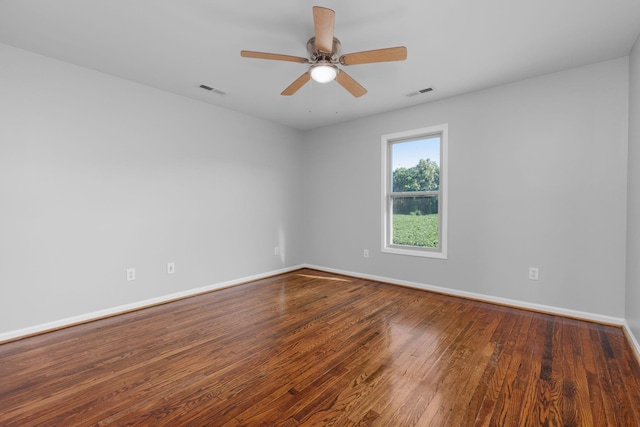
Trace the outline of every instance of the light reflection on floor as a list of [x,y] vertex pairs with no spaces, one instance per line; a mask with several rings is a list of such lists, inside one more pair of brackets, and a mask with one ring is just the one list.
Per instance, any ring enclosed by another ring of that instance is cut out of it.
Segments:
[[320,276],[304,274],[298,274],[298,276],[309,278],[326,280],[335,281],[347,282],[351,282],[351,280],[341,278],[333,277]]

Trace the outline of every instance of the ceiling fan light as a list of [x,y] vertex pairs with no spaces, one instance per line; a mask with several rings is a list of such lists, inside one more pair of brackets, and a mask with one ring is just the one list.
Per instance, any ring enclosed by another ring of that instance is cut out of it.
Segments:
[[326,83],[331,81],[335,79],[337,75],[338,70],[336,66],[332,65],[322,64],[317,64],[311,66],[310,74],[312,79],[317,82],[322,83]]

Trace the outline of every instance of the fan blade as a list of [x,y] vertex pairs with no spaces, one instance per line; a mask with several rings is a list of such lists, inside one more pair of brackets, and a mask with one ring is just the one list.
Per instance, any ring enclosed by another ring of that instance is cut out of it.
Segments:
[[306,72],[303,74],[286,88],[281,94],[282,95],[286,96],[290,96],[297,92],[300,88],[310,80],[310,72]]
[[343,65],[351,65],[382,62],[399,61],[405,60],[407,57],[407,49],[403,46],[366,51],[347,54],[341,56],[339,62]]
[[258,52],[242,50],[241,52],[241,56],[247,58],[265,59],[272,60],[286,61],[300,63],[307,63],[309,62],[307,58],[300,57],[287,55],[270,53]]
[[367,93],[367,90],[362,86],[355,80],[345,72],[340,70],[336,77],[336,81],[355,97],[359,97]]
[[315,6],[313,8],[313,13],[315,36],[315,45],[318,50],[327,53],[332,53],[333,47],[335,12],[331,9]]

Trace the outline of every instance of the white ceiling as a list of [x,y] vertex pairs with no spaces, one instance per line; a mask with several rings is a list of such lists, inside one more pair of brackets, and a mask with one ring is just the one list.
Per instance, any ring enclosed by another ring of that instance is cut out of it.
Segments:
[[[640,31],[640,0],[408,0],[386,1],[356,0],[245,0],[0,0],[0,42],[140,83],[305,130],[553,72],[627,55]],[[362,98],[354,98],[334,81],[324,85],[311,81],[292,97],[283,97],[279,93],[307,69],[304,64],[241,58],[241,49],[306,56],[306,42],[313,34],[312,8],[315,4],[336,10],[335,35],[342,41],[342,53],[405,45],[409,56],[404,62],[355,65],[347,68],[348,73],[369,90]],[[200,83],[224,90],[225,95],[204,91]],[[407,95],[432,86],[433,92],[412,96]]]

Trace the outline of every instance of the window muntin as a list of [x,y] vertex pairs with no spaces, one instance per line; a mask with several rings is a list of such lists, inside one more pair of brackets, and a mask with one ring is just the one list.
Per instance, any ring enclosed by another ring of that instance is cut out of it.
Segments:
[[431,127],[382,136],[384,181],[383,186],[383,252],[429,257],[446,258],[446,170],[447,148],[447,125]]

